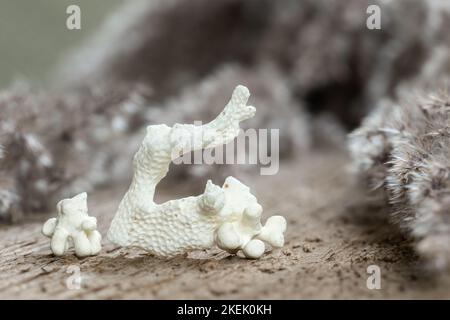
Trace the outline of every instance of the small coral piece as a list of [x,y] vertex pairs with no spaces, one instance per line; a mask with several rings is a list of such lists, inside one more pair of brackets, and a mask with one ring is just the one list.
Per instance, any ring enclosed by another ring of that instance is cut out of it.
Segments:
[[219,228],[216,235],[216,241],[218,246],[224,250],[233,253],[241,249],[246,257],[254,259],[261,257],[265,250],[265,246],[264,241],[275,247],[282,247],[284,244],[284,233],[286,229],[286,221],[284,217],[280,216],[273,216],[268,219],[264,227],[260,223],[262,208],[259,204],[255,203],[245,208],[239,220],[231,222],[224,222]]
[[46,236],[51,238],[51,250],[57,256],[63,255],[69,248],[72,241],[76,255],[82,257],[98,254],[101,250],[101,235],[97,230],[97,218],[88,216],[87,199],[87,193],[81,193],[72,198],[61,200],[57,205],[57,217],[47,220],[42,229],[42,233]]
[[196,249],[204,249],[212,247],[216,242],[219,247],[229,252],[236,252],[241,248],[247,258],[259,258],[265,251],[264,241],[278,248],[284,244],[285,218],[278,216],[271,217],[263,228],[260,222],[262,209],[255,196],[250,193],[249,188],[233,177],[228,177],[222,187],[215,185],[209,180],[202,195],[169,201],[161,204],[156,204],[153,200],[156,186],[167,173],[172,160],[188,152],[205,148],[211,148],[231,142],[239,133],[239,123],[253,116],[256,108],[246,105],[250,94],[247,87],[237,85],[229,102],[217,118],[207,124],[200,126],[185,124],[175,124],[172,128],[165,125],[152,125],[147,128],[147,134],[134,158],[134,176],[130,187],[121,202],[108,232],[108,239],[119,246],[137,246],[157,255],[168,257]]

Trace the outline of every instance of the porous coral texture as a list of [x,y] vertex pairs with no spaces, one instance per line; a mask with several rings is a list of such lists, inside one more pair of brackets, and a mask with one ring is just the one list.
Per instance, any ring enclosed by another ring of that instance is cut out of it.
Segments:
[[[149,126],[145,137],[138,151],[134,157],[134,174],[132,183],[121,202],[108,232],[108,239],[119,246],[136,246],[161,256],[172,256],[196,249],[206,249],[213,246],[216,232],[220,227],[222,232],[218,232],[217,239],[220,247],[228,251],[235,252],[242,249],[247,258],[259,258],[265,251],[263,240],[274,246],[281,247],[284,243],[283,234],[286,228],[286,221],[280,217],[268,221],[267,227],[262,228],[260,222],[262,208],[246,186],[233,177],[226,178],[222,189],[208,181],[203,195],[173,200],[158,204],[153,201],[156,186],[167,173],[172,160],[186,153],[197,149],[212,148],[229,143],[240,133],[240,122],[252,117],[256,108],[247,105],[249,90],[243,86],[237,86],[229,102],[221,113],[212,121],[204,125],[176,124],[172,127],[163,124]],[[230,223],[241,220],[238,229]],[[254,206],[258,206],[255,212]],[[253,223],[245,223],[246,220]]]

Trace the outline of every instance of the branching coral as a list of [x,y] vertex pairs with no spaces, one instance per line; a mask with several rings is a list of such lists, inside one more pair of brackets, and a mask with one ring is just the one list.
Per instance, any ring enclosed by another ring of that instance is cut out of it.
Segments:
[[199,126],[187,124],[176,124],[172,127],[165,125],[152,125],[147,128],[147,133],[133,161],[134,173],[133,180],[129,189],[122,200],[108,232],[108,239],[119,246],[138,246],[160,256],[171,256],[192,250],[210,248],[214,243],[215,235],[217,231],[216,241],[222,249],[232,252],[242,249],[245,255],[250,258],[258,258],[265,252],[264,240],[274,246],[282,246],[284,242],[283,234],[286,228],[286,222],[283,217],[276,216],[269,219],[265,227],[260,224],[261,207],[248,188],[236,179],[231,177],[227,178],[222,188],[208,182],[202,195],[169,201],[161,204],[156,204],[153,199],[157,185],[167,173],[172,160],[186,153],[198,149],[211,148],[231,142],[239,133],[240,128],[239,123],[252,117],[255,112],[255,108],[246,104],[249,97],[248,88],[239,85],[234,91],[230,101],[219,115],[209,123]]
[[361,175],[376,183],[378,187],[383,186],[393,207],[392,216],[393,220],[409,231],[418,241],[417,249],[423,256],[427,257],[435,268],[442,269],[450,266],[450,128],[450,98],[447,93],[441,92],[425,98],[420,98],[415,101],[405,100],[398,105],[392,104],[382,104],[364,121],[363,126],[350,135],[350,147],[357,170]]

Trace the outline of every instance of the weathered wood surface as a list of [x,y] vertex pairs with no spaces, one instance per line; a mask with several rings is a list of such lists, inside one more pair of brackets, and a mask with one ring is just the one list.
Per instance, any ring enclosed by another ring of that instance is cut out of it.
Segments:
[[[408,241],[386,224],[384,209],[361,201],[361,191],[353,185],[344,169],[346,160],[344,155],[316,152],[297,163],[282,163],[280,173],[274,176],[253,176],[242,179],[260,199],[267,215],[282,214],[288,218],[287,241],[285,247],[267,254],[260,260],[248,260],[213,249],[170,259],[161,259],[136,249],[125,249],[115,248],[104,239],[102,253],[97,256],[79,260],[72,253],[60,258],[52,256],[49,247],[49,240],[39,233],[46,216],[37,217],[20,225],[0,227],[0,298],[65,299],[106,299],[139,298],[181,299],[190,298],[229,298],[415,298],[450,297],[450,291],[444,281],[437,281],[424,272]],[[114,189],[97,192],[89,197],[90,214],[98,217],[100,230],[104,236],[125,189],[125,185]],[[382,290],[369,290],[366,285],[367,276],[366,267],[373,264],[381,266]],[[72,274],[66,272],[71,265],[79,266],[83,283],[80,289],[68,289],[66,282]],[[187,186],[182,186],[179,190],[162,192],[165,199],[177,197],[182,190],[183,195],[189,194]]]

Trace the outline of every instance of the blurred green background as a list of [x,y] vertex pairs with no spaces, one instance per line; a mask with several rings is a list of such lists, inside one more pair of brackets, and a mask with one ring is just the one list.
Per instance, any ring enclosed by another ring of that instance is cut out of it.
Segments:
[[[0,90],[18,78],[27,78],[38,85],[44,85],[53,69],[66,53],[80,45],[84,39],[94,34],[105,18],[116,7],[126,0],[0,0]],[[72,4],[81,6],[81,30],[67,30],[66,25],[67,16],[66,8]]]

